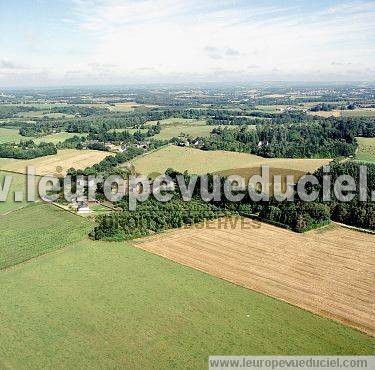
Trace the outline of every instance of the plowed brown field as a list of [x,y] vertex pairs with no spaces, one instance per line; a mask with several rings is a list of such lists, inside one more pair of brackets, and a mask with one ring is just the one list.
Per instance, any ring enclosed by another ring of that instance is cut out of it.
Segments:
[[335,226],[303,234],[299,234],[263,223],[245,223],[246,227],[242,227],[240,222],[234,227],[219,221],[214,221],[202,228],[191,227],[167,232],[137,241],[136,246],[175,261],[237,284],[285,301],[315,313],[347,324],[371,335],[375,334],[374,304],[375,280],[375,249],[374,236]]

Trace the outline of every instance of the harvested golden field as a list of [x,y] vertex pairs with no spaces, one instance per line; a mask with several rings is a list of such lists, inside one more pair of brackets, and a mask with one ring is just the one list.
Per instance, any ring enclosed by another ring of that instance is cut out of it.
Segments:
[[111,111],[120,112],[125,112],[134,111],[135,108],[143,107],[148,108],[154,108],[159,106],[157,105],[141,104],[134,102],[125,102],[121,103],[115,103],[115,105],[113,106],[108,106],[106,105],[105,107],[110,109]]
[[312,312],[346,324],[372,335],[375,334],[374,298],[375,276],[375,249],[373,241],[374,236],[335,226],[303,234],[298,234],[266,224],[245,219],[243,224],[239,219],[236,225],[228,220],[213,221],[206,224],[172,231],[139,240],[133,243],[140,248],[237,284],[287,302]]
[[[82,150],[66,149],[58,151],[58,154],[37,158],[30,160],[6,159],[0,158],[0,170],[22,173],[26,173],[26,166],[34,166],[38,175],[64,175],[68,169],[72,167],[76,169],[83,169],[94,164],[99,162],[111,153],[101,151],[89,150]],[[58,167],[61,167],[61,172],[56,171]]]
[[317,112],[311,111],[307,111],[307,114],[315,116],[318,116],[326,118],[331,117],[340,117],[341,115],[341,110],[333,110],[331,111],[315,111]]
[[202,174],[210,172],[216,172],[235,169],[260,167],[264,164],[274,168],[288,169],[305,172],[312,172],[323,165],[329,163],[331,159],[313,159],[265,158],[245,153],[222,151],[204,151],[192,148],[174,146],[171,145],[163,148],[137,158],[133,162],[137,172],[146,175],[153,173],[164,173],[165,169],[172,168],[181,172],[186,170],[190,173]]

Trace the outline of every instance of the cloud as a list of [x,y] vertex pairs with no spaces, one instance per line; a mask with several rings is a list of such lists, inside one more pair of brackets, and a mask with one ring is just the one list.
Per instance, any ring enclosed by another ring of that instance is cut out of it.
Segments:
[[228,47],[221,48],[210,46],[206,46],[204,49],[205,53],[212,59],[222,59],[230,57],[236,57],[240,55],[241,54],[238,50]]
[[[375,69],[375,21],[375,2],[371,0],[357,1],[341,1],[333,0],[327,5],[323,2],[312,3],[306,0],[297,2],[228,0],[157,0],[67,0],[70,5],[69,11],[61,15],[59,26],[73,31],[83,46],[73,48],[74,53],[66,50],[57,63],[53,62],[43,46],[55,40],[38,35],[38,41],[32,33],[27,36],[27,49],[24,56],[28,58],[30,50],[34,48],[33,56],[37,54],[32,62],[35,68],[45,67],[55,76],[63,76],[66,71],[84,71],[91,76],[108,76],[108,83],[140,78],[145,82],[158,78],[173,79],[228,79],[237,76],[239,81],[248,74],[253,78],[289,78],[296,79],[302,76],[306,79],[329,76],[352,79],[351,72],[345,75],[347,69],[356,70],[356,79],[375,79],[370,73]],[[65,43],[70,46],[71,38]]]
[[16,63],[12,61],[3,59],[4,60],[0,60],[0,69],[11,70],[22,70],[26,69],[26,67],[20,64]]
[[355,64],[351,62],[339,62],[335,61],[331,63],[331,66],[343,67],[344,66],[351,66]]
[[322,8],[314,11],[310,7],[296,10],[296,6],[265,6],[240,2],[235,7],[232,1],[205,2],[180,0],[161,0],[157,2],[149,0],[132,1],[102,0],[74,0],[76,15],[80,21],[80,28],[96,37],[97,42],[96,55],[101,64],[114,60],[126,71],[142,68],[152,68],[159,65],[164,73],[206,73],[219,64],[232,71],[244,69],[250,64],[259,65],[264,72],[278,68],[285,73],[310,70],[319,67],[327,69],[334,67],[331,61],[354,56],[353,61],[358,62],[360,58],[372,64],[370,55],[374,48],[371,42],[375,36],[374,26],[372,20],[375,16],[375,7],[372,1],[342,4],[338,6]]
[[225,51],[225,55],[230,56],[236,56],[240,55],[240,52],[237,50],[230,48],[226,48]]

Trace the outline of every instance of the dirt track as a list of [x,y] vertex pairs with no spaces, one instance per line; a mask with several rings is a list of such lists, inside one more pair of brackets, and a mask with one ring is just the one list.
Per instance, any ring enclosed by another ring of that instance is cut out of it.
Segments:
[[335,226],[327,229],[302,234],[298,234],[266,224],[248,220],[242,229],[239,221],[234,228],[228,222],[226,227],[222,220],[220,228],[217,221],[210,223],[210,227],[181,229],[167,232],[137,241],[136,246],[188,266],[201,270],[239,285],[264,293],[323,316],[328,317],[356,328],[371,335],[375,335],[375,317],[374,312],[375,294],[375,249],[374,236]]

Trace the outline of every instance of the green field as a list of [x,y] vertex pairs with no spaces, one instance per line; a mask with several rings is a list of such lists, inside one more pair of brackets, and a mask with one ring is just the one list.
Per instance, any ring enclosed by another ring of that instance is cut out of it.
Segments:
[[127,131],[131,134],[135,134],[133,133],[140,131],[142,133],[146,133],[147,131],[147,129],[138,129],[130,128],[127,128],[123,129],[113,129],[109,131],[112,132],[122,132]]
[[353,110],[346,110],[342,111],[342,116],[345,117],[375,117],[375,109],[373,110],[359,109],[355,109]]
[[74,115],[62,113],[53,112],[49,112],[48,110],[46,111],[34,111],[18,113],[17,117],[22,118],[32,119],[35,118],[43,118],[41,117],[53,119],[64,118],[74,118]]
[[90,207],[94,215],[96,216],[110,213],[112,210],[111,208],[107,207],[106,206],[101,204],[98,204]]
[[375,138],[369,138],[357,137],[358,145],[358,151],[356,157],[357,160],[369,162],[375,162]]
[[289,169],[306,172],[311,172],[325,164],[329,163],[330,159],[299,159],[277,158],[269,159],[245,153],[222,151],[204,151],[188,147],[181,147],[171,145],[136,158],[133,163],[137,172],[146,175],[153,173],[164,173],[166,169],[171,168],[181,172],[186,170],[190,173],[202,174],[210,172],[216,172],[241,168],[258,167],[265,165],[275,168],[280,168]]
[[18,113],[17,116],[19,118],[25,118],[29,119],[36,118],[41,118],[48,112],[46,111],[38,110],[40,111],[30,111]]
[[[219,126],[214,126],[207,125],[205,120],[200,120],[181,118],[170,118],[159,121],[162,127],[161,132],[153,137],[156,139],[165,140],[169,140],[175,137],[184,136],[189,136],[192,138],[201,137],[205,137],[209,136],[213,129]],[[147,126],[155,125],[158,121],[150,121],[146,123],[146,127]],[[220,126],[222,128],[227,126]]]
[[15,202],[14,196],[15,192],[20,191],[24,194],[26,193],[26,176],[22,174],[12,173],[0,171],[0,186],[3,187],[5,178],[7,176],[11,176],[11,181],[10,190],[6,201],[0,201],[0,216],[4,214],[23,207],[27,205],[26,196],[24,195],[23,200],[19,202]]
[[[172,139],[173,137],[188,136],[192,138],[201,137],[208,137],[211,133],[214,128],[219,126],[201,125],[185,125],[179,124],[181,125],[170,125],[163,127],[160,133],[154,136],[155,139],[168,140]],[[226,126],[220,126],[223,128]]]
[[35,102],[28,102],[24,104],[21,103],[17,104],[2,104],[2,106],[12,106],[12,107],[16,106],[20,106],[25,107],[35,108],[39,110],[48,110],[54,107],[59,106],[67,106],[67,104],[66,103],[52,102],[41,103]]
[[283,110],[284,110],[289,106],[287,105],[258,105],[256,107],[258,111],[270,113],[279,113]]
[[214,354],[310,354],[371,354],[373,342],[369,337],[354,330],[324,318],[319,317],[285,303],[237,286],[140,250],[125,243],[108,243],[81,241],[56,253],[48,254],[17,267],[0,273],[0,308],[2,323],[0,334],[0,363],[6,368],[50,369],[59,368],[97,368],[168,369],[177,368],[206,369],[208,356]]
[[[183,118],[175,118],[171,117],[173,118],[164,119],[159,121],[162,127],[163,126],[167,126],[186,125],[197,125],[199,126],[206,125],[206,121],[204,120],[199,120]],[[146,123],[146,127],[147,126],[155,125],[158,121],[149,121]]]
[[87,136],[87,134],[82,134],[63,132],[59,132],[61,133],[57,133],[48,135],[42,137],[36,138],[33,139],[35,143],[46,142],[50,142],[56,144],[60,142],[62,142],[69,138],[76,136]]
[[85,237],[93,225],[89,221],[62,210],[50,204],[34,203],[22,209],[11,213],[5,216],[0,216],[0,270],[15,265],[40,255],[60,248]]
[[[41,142],[50,142],[56,144],[59,142],[63,142],[67,139],[77,135],[76,133],[60,132],[61,133],[52,134],[37,138],[30,137],[26,137],[19,134],[19,130],[17,129],[4,128],[0,128],[0,144],[16,142],[28,140],[32,140],[38,144]],[[80,134],[77,136],[84,136],[88,134]]]
[[31,138],[21,136],[19,133],[18,127],[17,129],[4,128],[0,128],[0,144],[18,142],[22,140],[27,140]]

